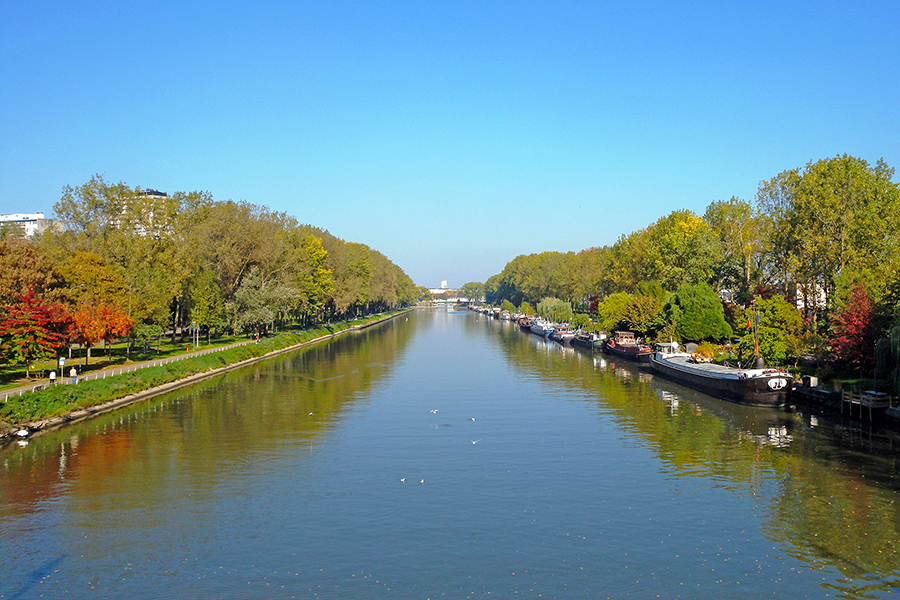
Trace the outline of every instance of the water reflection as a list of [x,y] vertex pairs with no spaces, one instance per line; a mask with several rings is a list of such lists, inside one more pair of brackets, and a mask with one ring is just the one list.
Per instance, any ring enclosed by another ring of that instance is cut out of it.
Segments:
[[751,596],[888,597],[898,577],[897,435],[806,410],[780,411],[737,406],[694,392],[629,363],[546,340],[474,314],[447,310],[423,314],[208,380],[203,384],[34,438],[28,446],[0,449],[0,538],[6,559],[0,571],[0,597],[99,595],[121,597],[381,597],[391,590],[399,597],[593,597],[742,598]]
[[[501,324],[492,326],[504,349],[506,360],[518,370],[536,373],[543,379],[581,387],[604,409],[614,411],[624,427],[641,438],[656,454],[672,477],[706,477],[712,484],[756,499],[764,512],[767,535],[812,569],[840,573],[823,587],[843,597],[864,597],[877,592],[892,592],[900,583],[900,500],[897,474],[900,467],[900,438],[895,431],[846,420],[831,414],[820,414],[801,407],[786,411],[741,406],[713,398],[653,375],[646,368],[578,348],[572,349],[579,357],[553,349],[552,343]],[[591,359],[587,369],[581,357]]]
[[[368,330],[320,344],[238,371],[233,371],[192,386],[189,391],[174,392],[100,416],[86,422],[35,436],[25,448],[6,447],[0,456],[0,517],[22,516],[39,509],[42,503],[65,490],[91,498],[109,495],[119,501],[123,491],[139,486],[141,496],[152,495],[158,490],[172,488],[172,478],[190,481],[189,488],[200,494],[226,476],[250,467],[254,453],[269,451],[274,444],[310,445],[340,417],[347,404],[361,399],[370,388],[389,376],[397,356],[410,337],[412,328],[396,328],[389,322],[378,331]],[[107,489],[107,484],[122,486],[122,491]]]

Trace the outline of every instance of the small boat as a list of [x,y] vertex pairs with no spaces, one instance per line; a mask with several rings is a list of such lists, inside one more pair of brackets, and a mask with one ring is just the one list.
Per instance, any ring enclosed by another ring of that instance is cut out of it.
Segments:
[[530,331],[533,322],[533,318],[527,316],[523,316],[518,320],[518,324],[521,329]]
[[555,326],[553,331],[549,334],[549,338],[561,343],[565,343],[571,341],[575,336],[575,332],[572,331],[568,324],[561,324]]
[[690,354],[678,351],[677,342],[656,345],[657,349],[650,359],[650,364],[655,372],[669,379],[719,398],[739,404],[769,407],[779,407],[787,404],[789,393],[793,386],[793,377],[780,369],[762,367],[749,369],[744,369],[715,364],[710,362],[699,362]]
[[532,323],[530,328],[531,332],[535,333],[544,337],[546,337],[552,332],[554,328],[550,322],[542,318],[536,318]]
[[646,344],[640,342],[635,336],[633,332],[627,331],[616,331],[613,339],[607,341],[604,347],[605,351],[611,355],[641,363],[649,363],[650,357],[653,353],[653,348]]
[[571,342],[574,345],[594,350],[601,350],[606,339],[606,335],[595,332],[589,332],[581,330],[576,332]]

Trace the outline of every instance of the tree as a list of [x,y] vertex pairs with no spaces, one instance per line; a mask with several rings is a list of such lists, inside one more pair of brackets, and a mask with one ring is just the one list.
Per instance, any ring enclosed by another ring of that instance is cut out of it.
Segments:
[[159,340],[164,332],[163,328],[156,324],[139,323],[132,329],[132,333],[136,339],[142,340],[143,346],[143,350],[145,354],[148,352],[148,343],[150,339],[156,339],[158,344],[157,351],[159,351]]
[[272,304],[273,296],[273,285],[264,281],[260,270],[254,266],[243,280],[234,297],[234,301],[229,304],[228,311],[231,315],[233,327],[244,332],[262,331],[267,329],[274,321],[276,317],[276,310]]
[[763,245],[763,229],[764,221],[753,206],[748,202],[732,196],[729,200],[712,202],[707,208],[704,217],[716,235],[721,249],[722,260],[717,269],[717,278],[722,286],[733,291],[735,301],[748,302],[754,269],[759,267]]
[[76,341],[85,345],[87,349],[86,364],[90,362],[91,348],[102,341],[111,342],[129,333],[133,325],[132,321],[121,309],[116,306],[100,302],[96,304],[83,302],[74,313],[74,325],[76,332]]
[[482,302],[484,299],[484,284],[479,282],[469,282],[460,287],[458,292],[458,296],[467,300],[477,302]]
[[637,294],[631,297],[621,314],[621,319],[630,330],[644,334],[647,334],[654,326],[663,303],[660,298],[653,296],[649,296]]
[[123,276],[114,268],[110,266],[98,255],[92,252],[76,251],[60,270],[68,286],[66,292],[71,303],[75,305],[84,304],[100,305],[102,303],[106,304],[127,305],[129,297],[129,288]]
[[502,311],[507,311],[511,313],[516,311],[516,306],[509,301],[504,299],[501,303],[500,307]]
[[831,342],[835,357],[858,372],[872,367],[874,359],[875,342],[879,336],[879,332],[875,318],[875,308],[864,287],[861,283],[857,282],[852,289],[844,307],[833,318],[833,335]]
[[308,316],[318,314],[323,308],[327,299],[335,292],[333,273],[326,265],[328,254],[319,238],[307,233],[300,242],[299,264],[294,277],[294,282],[300,294],[300,303],[298,309],[306,321]]
[[37,295],[43,297],[55,295],[62,282],[46,252],[39,246],[29,240],[14,236],[7,236],[0,239],[0,304],[9,302],[26,290],[31,290]]
[[741,348],[752,349],[755,355],[755,347],[758,342],[759,354],[769,363],[784,364],[787,360],[798,356],[803,326],[802,317],[796,306],[790,303],[782,296],[777,295],[767,299],[759,297],[755,298],[752,307],[744,312],[745,324],[743,328],[745,332],[741,340]]
[[572,319],[574,314],[570,303],[554,297],[543,298],[538,304],[537,309],[538,315],[555,323],[567,323]]
[[527,315],[535,315],[536,311],[534,307],[526,301],[520,305],[518,312]]
[[26,377],[30,378],[30,365],[36,360],[53,357],[65,346],[72,318],[61,304],[45,302],[35,294],[33,290],[28,290],[25,294],[15,296],[14,302],[3,307],[0,323],[0,351],[11,364],[24,364],[26,368]]
[[761,211],[771,220],[771,254],[781,277],[783,290],[796,286],[814,323],[821,308],[832,309],[838,304],[838,299],[858,281],[866,282],[877,296],[898,277],[897,258],[900,252],[900,187],[891,180],[895,172],[880,159],[873,168],[865,160],[843,155],[808,163],[804,168],[785,171],[769,181],[762,182],[757,196]]
[[192,304],[190,311],[190,318],[191,322],[207,328],[209,340],[209,332],[213,329],[220,330],[225,324],[224,314],[225,308],[225,303],[213,273],[204,269],[197,274],[192,282],[190,290],[190,297]]
[[623,292],[611,294],[598,303],[597,312],[597,323],[601,330],[610,331],[617,329],[623,321],[625,311],[631,301],[631,296]]
[[732,336],[731,327],[725,322],[722,301],[711,287],[707,283],[699,284],[683,284],[663,307],[662,311],[668,321],[674,323],[674,334],[684,341],[718,340]]
[[580,329],[588,326],[592,324],[592,321],[589,315],[583,313],[575,314],[570,323],[572,327]]

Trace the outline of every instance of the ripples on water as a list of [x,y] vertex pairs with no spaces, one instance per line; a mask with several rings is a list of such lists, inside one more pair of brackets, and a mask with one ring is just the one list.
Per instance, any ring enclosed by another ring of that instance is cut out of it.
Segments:
[[355,336],[347,336],[71,427],[34,438],[28,446],[0,449],[0,541],[5,559],[0,569],[0,598],[64,597],[357,598],[659,597],[670,598],[878,598],[890,596],[898,578],[897,437],[893,433],[823,415],[741,407],[707,397],[610,358],[561,346],[469,312],[437,311],[417,314]]

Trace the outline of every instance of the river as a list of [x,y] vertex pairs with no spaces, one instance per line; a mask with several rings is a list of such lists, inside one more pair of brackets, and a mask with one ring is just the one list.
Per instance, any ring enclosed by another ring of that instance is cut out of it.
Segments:
[[469,311],[439,310],[417,312],[80,423],[0,448],[0,598],[655,598],[891,598],[900,583],[900,483],[897,479],[900,438],[895,432],[803,410],[782,411],[737,406],[697,393],[605,356],[562,346]]

